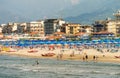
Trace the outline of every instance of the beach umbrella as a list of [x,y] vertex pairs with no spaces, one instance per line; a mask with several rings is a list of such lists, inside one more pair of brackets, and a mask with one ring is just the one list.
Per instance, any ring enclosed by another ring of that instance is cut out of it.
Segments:
[[68,44],[67,42],[65,42],[61,44],[65,45],[69,45]]
[[25,45],[25,41],[23,40],[19,40],[17,45],[20,46],[24,47]]
[[13,46],[14,44],[14,42],[12,41],[7,41],[6,44],[7,42],[8,46]]
[[61,41],[57,41],[53,43],[56,44],[56,45],[61,43],[59,42]]
[[91,43],[94,44],[98,44],[98,40],[92,40]]
[[5,46],[9,46],[9,44],[6,40],[3,44]]
[[107,39],[102,41],[104,42],[103,43],[107,44],[107,43],[111,42]]
[[78,46],[82,45],[81,44],[80,42],[75,44]]
[[76,44],[73,42],[71,42],[70,45],[73,46]]
[[62,44],[58,43],[59,44],[55,44],[58,46],[62,46]]
[[45,44],[49,44],[48,45],[53,43],[51,41],[47,41],[46,43],[45,41]]
[[37,43],[41,45],[45,43],[43,41],[39,41],[39,42]]
[[91,43],[85,43],[85,45],[91,45]]

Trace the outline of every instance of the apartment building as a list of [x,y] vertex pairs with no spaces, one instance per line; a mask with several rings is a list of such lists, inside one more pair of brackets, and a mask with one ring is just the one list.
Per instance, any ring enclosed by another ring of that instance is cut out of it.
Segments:
[[2,33],[5,34],[10,34],[17,33],[17,26],[20,24],[18,23],[9,23],[5,25],[2,27]]
[[89,34],[93,33],[93,26],[89,25],[81,25],[80,28],[80,32],[85,32],[83,33]]
[[24,34],[28,33],[28,28],[27,30],[28,24],[29,23],[24,22],[26,23],[20,23],[20,24],[17,28],[17,33],[20,34]]
[[28,25],[27,30],[31,35],[36,35],[43,36],[44,34],[44,21],[34,21],[32,23],[31,21]]
[[79,32],[80,32],[80,24],[74,23],[66,23],[62,25],[60,29],[61,31],[62,32],[63,32],[67,35],[74,35]]
[[62,19],[46,19],[44,23],[44,28],[46,36],[47,35],[53,34],[53,33],[58,31],[62,25],[63,24],[66,22]]
[[93,30],[94,32],[98,32],[105,31],[114,33],[115,37],[116,36],[120,35],[120,11],[118,11],[112,15],[116,16],[115,17],[115,19],[111,20],[113,19],[107,18],[106,20],[96,21],[94,25],[93,23]]

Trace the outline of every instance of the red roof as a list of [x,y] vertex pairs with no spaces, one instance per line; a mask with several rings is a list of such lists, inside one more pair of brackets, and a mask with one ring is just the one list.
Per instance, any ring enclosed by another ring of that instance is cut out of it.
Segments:
[[111,32],[106,31],[103,31],[99,32],[95,32],[92,34],[114,34]]
[[38,34],[38,32],[30,32],[31,36],[32,35]]
[[53,34],[62,35],[66,33],[63,32],[56,32]]
[[60,36],[47,36],[46,39],[51,40],[63,38]]
[[0,35],[3,35],[1,32]]
[[84,32],[79,32],[74,35],[76,36],[81,36],[85,34]]

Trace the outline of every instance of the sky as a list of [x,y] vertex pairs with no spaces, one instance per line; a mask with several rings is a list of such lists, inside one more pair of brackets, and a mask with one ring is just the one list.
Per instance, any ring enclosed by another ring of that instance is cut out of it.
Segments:
[[[69,18],[72,17],[74,18],[70,18],[72,19],[80,18],[78,20],[90,17],[99,12],[100,16],[103,12],[106,12],[106,16],[109,14],[107,12],[111,12],[116,11],[114,10],[119,9],[120,4],[119,3],[120,0],[0,0],[0,23],[12,22],[16,21],[14,22],[21,21],[19,22],[28,21],[42,20],[48,18],[61,18],[66,19],[67,17],[69,21],[70,20]],[[90,14],[89,16],[87,15]],[[79,17],[82,16],[81,18]],[[111,11],[112,9],[113,11]],[[84,14],[84,18],[83,16]]]
[[21,15],[25,17],[32,18],[37,18],[35,19],[42,18],[46,18],[57,17],[61,16],[59,12],[63,10],[72,6],[74,6],[78,4],[79,4],[80,0],[0,0],[0,10],[5,11],[12,12],[14,14]]

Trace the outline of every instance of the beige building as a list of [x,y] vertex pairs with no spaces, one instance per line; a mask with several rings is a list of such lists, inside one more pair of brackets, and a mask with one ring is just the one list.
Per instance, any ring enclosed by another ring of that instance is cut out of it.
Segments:
[[32,35],[36,35],[43,36],[44,34],[44,21],[32,21],[34,22],[30,22],[27,28],[27,31]]
[[74,35],[79,32],[80,32],[80,24],[70,23],[66,23],[62,25],[61,28],[61,32],[63,32],[67,35]]
[[116,36],[120,35],[120,11],[117,11],[117,13],[112,14],[116,17],[114,18],[116,19],[112,20],[109,18],[105,20],[97,21],[95,23],[93,27],[93,31],[96,32],[98,32],[105,31],[114,33],[115,37]]
[[120,35],[120,10],[118,10],[117,13],[112,14],[114,15],[116,19],[114,20],[108,20],[107,24],[106,22],[106,27],[108,31],[109,32],[113,32],[115,35],[116,36]]
[[81,25],[80,28],[80,32],[85,32],[83,33],[89,34],[93,33],[93,26],[89,25]]
[[0,26],[0,33],[2,33],[2,26]]
[[108,32],[110,32],[114,33],[115,36],[118,36],[120,33],[120,21],[116,22],[118,21],[110,21],[106,23],[106,28]]

